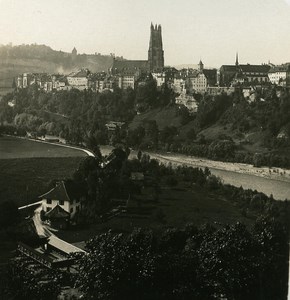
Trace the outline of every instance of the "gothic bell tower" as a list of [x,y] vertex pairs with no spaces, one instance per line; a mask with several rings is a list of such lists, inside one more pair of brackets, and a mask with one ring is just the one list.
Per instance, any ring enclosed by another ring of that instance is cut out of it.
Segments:
[[162,38],[161,25],[155,25],[155,28],[151,22],[150,40],[149,44],[148,57],[149,70],[152,72],[153,71],[162,70],[164,67],[164,53],[163,49]]

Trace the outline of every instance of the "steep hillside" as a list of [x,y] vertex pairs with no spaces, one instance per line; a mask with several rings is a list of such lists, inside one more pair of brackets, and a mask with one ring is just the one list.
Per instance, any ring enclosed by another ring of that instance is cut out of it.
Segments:
[[181,125],[181,118],[177,113],[177,107],[173,106],[169,107],[161,108],[156,108],[146,112],[136,115],[131,123],[130,122],[129,128],[131,129],[135,129],[139,126],[142,126],[145,122],[152,121],[156,121],[157,124],[159,129],[162,129],[167,126],[171,126],[180,127]]
[[[163,150],[210,158],[218,160],[234,161],[253,164],[257,166],[277,166],[289,168],[290,164],[290,97],[287,90],[277,93],[275,87],[264,91],[256,101],[251,103],[244,99],[238,91],[232,96],[222,95],[214,97],[205,96],[200,102],[197,113],[193,116],[186,115],[186,110],[177,106],[168,106],[161,108],[150,109],[134,118],[129,129],[134,130],[139,126],[143,126],[144,143],[137,144],[142,133],[141,127],[131,133],[137,143],[130,142],[136,147],[156,147]],[[156,121],[156,126],[152,126],[152,121]],[[150,120],[151,125],[147,126]]]
[[13,78],[21,73],[30,72],[64,73],[68,73],[79,68],[87,68],[94,72],[103,71],[103,70],[107,71],[112,64],[113,58],[109,55],[100,55],[102,54],[92,55],[83,54],[81,55],[74,55],[60,51],[56,51],[44,45],[23,45],[19,46],[0,46],[0,88],[7,88],[12,86]]

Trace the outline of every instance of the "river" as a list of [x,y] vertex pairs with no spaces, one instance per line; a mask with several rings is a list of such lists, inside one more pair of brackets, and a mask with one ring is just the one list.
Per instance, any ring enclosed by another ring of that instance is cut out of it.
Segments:
[[269,196],[272,194],[276,200],[283,200],[287,199],[290,200],[290,187],[289,170],[286,170],[286,175],[284,176],[272,172],[271,178],[269,178],[269,170],[266,168],[256,168],[252,166],[243,164],[236,164],[223,162],[219,162],[176,154],[163,154],[149,153],[151,158],[155,158],[164,163],[168,163],[170,162],[174,165],[186,165],[196,167],[207,167],[210,169],[211,173],[221,178],[224,183],[239,187],[241,186],[245,189],[250,189],[262,192]]
[[210,169],[213,174],[220,177],[224,183],[226,183],[239,187],[241,186],[246,189],[250,189],[259,191],[269,196],[272,194],[275,199],[280,200],[290,199],[290,183],[288,182],[273,179],[265,178],[253,175],[239,173],[231,171],[222,170],[214,169]]
[[[199,159],[187,156],[181,155],[164,154],[160,155],[155,153],[148,153],[152,158],[156,158],[162,162],[171,162],[174,164],[186,164],[192,166],[201,167],[201,165],[204,167],[208,166],[211,172],[222,179],[224,183],[239,187],[241,186],[245,189],[250,189],[259,191],[264,193],[270,197],[271,193],[276,200],[283,200],[287,199],[290,200],[290,184],[289,180],[287,181],[280,180],[273,178],[266,178],[262,176],[252,175],[248,173],[238,172],[232,171],[233,167],[232,163],[223,163],[222,169],[209,167],[215,164],[221,164],[220,162],[214,162],[209,160],[203,159]],[[101,146],[100,148],[103,155],[108,155],[114,147],[108,146]],[[131,159],[137,157],[137,152],[133,150],[130,154]],[[248,168],[252,168],[256,170],[263,170],[249,166]],[[238,165],[238,169],[241,166],[235,163],[234,165]],[[228,166],[229,170],[224,170]],[[244,168],[247,165],[243,165]]]

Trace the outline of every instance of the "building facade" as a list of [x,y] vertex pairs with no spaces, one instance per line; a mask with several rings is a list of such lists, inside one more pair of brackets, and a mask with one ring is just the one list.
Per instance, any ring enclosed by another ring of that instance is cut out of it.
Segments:
[[87,69],[82,69],[77,72],[73,72],[68,75],[67,78],[68,84],[73,88],[80,89],[78,90],[83,90],[88,88],[88,77],[90,73]]
[[39,197],[42,201],[42,210],[47,213],[59,205],[62,209],[69,213],[71,219],[75,214],[75,213],[81,210],[81,202],[85,199],[84,192],[83,194],[79,188],[71,181],[61,181],[52,189],[48,192],[44,194]]
[[238,85],[247,86],[260,85],[267,84],[269,81],[268,73],[271,67],[267,64],[256,65],[246,64],[239,64],[238,55],[236,57],[236,61],[235,65],[225,65],[221,66],[219,73],[219,86],[234,86]]
[[121,75],[126,72],[137,72],[141,73],[156,72],[161,72],[164,67],[164,53],[162,39],[162,32],[161,25],[155,25],[151,24],[150,31],[150,37],[148,55],[148,60],[133,60],[115,59],[114,57],[113,63],[109,71],[113,75]]
[[290,87],[290,64],[282,64],[284,65],[272,66],[268,73],[268,76],[271,83],[277,85],[285,87]]

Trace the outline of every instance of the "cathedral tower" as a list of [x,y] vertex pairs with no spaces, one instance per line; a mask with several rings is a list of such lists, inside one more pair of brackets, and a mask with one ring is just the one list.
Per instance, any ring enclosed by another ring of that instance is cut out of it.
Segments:
[[149,67],[150,71],[162,70],[164,67],[164,54],[162,40],[161,25],[155,25],[155,28],[151,22],[150,44],[149,42],[148,59]]

